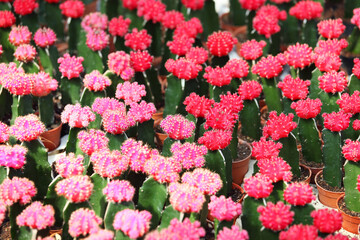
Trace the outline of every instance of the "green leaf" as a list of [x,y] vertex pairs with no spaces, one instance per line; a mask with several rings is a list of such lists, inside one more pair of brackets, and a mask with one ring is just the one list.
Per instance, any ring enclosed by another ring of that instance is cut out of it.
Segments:
[[104,223],[105,229],[107,229],[113,231],[114,231],[113,224],[115,216],[117,213],[125,209],[135,209],[135,207],[133,202],[125,202],[117,203],[109,202],[107,206],[104,218]]
[[56,219],[55,225],[57,226],[62,225],[63,221],[63,211],[67,201],[65,197],[57,195],[56,191],[55,190],[56,184],[63,179],[59,174],[50,184],[46,195],[44,203],[47,204],[51,204],[53,207],[55,211],[55,221]]
[[162,212],[165,202],[167,198],[167,193],[165,185],[162,184],[156,181],[150,176],[143,184],[143,185],[140,189],[139,195],[138,206],[139,210],[146,210],[150,212],[152,216],[151,221],[150,230],[155,229],[158,225],[161,218]]
[[147,144],[153,148],[156,146],[154,140],[155,135],[154,128],[154,120],[152,119],[149,120],[138,124],[138,134],[137,139],[142,141]]
[[86,72],[86,73],[90,73],[94,70],[98,70],[99,72],[103,72],[104,68],[103,64],[102,57],[100,56],[98,51],[94,51],[89,48],[86,43],[86,34],[84,30],[81,30],[77,47],[79,55],[82,56],[87,56],[85,57],[84,58],[83,65]]
[[179,219],[180,215],[180,212],[176,210],[171,206],[173,205],[169,205],[167,206],[166,206],[162,214],[161,223],[159,227],[159,230],[166,228],[170,225],[171,220],[175,218],[178,219]]
[[172,75],[168,76],[167,81],[168,85],[165,92],[165,104],[163,116],[164,118],[168,115],[172,115],[176,113],[178,107],[181,102],[182,96],[183,94],[182,81],[185,83],[184,80],[179,79],[171,74]]
[[208,151],[207,155],[205,155],[205,161],[206,159],[205,167],[212,171],[217,173],[219,174],[223,184],[222,188],[218,191],[217,195],[223,195],[227,196],[227,177],[226,172],[227,174],[226,167],[226,163],[225,158],[219,149],[216,151]]
[[123,142],[128,139],[127,135],[125,133],[121,134],[115,135],[108,133],[106,133],[106,136],[109,140],[108,146],[110,150],[120,150],[121,147]]
[[105,196],[103,193],[103,189],[107,186],[107,180],[99,175],[95,173],[91,175],[91,180],[94,186],[93,191],[89,199],[89,203],[90,203],[97,216],[99,216],[102,218],[104,217],[107,204]]

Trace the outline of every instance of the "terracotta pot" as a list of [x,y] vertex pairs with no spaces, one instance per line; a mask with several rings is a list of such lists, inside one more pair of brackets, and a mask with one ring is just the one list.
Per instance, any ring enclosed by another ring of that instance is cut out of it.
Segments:
[[309,167],[303,164],[299,164],[301,168],[307,169],[306,170],[308,173],[308,177],[303,181],[301,182],[304,182],[308,184],[310,184],[310,180],[312,175],[312,173]]
[[60,144],[61,136],[62,123],[60,121],[60,125],[59,125],[55,128],[49,130],[45,132],[40,135],[40,139],[48,150],[48,151],[52,151],[57,148]]
[[158,111],[160,112],[157,112],[152,115],[152,119],[154,120],[154,127],[158,126],[163,118],[163,111]]
[[155,136],[157,141],[158,146],[163,146],[165,140],[168,136],[168,134],[161,133],[157,132],[155,132]]
[[321,171],[319,171],[315,177],[315,183],[317,187],[318,191],[318,198],[320,202],[326,206],[333,208],[336,208],[337,206],[337,199],[345,192],[333,192],[325,189],[321,187],[318,183],[318,179],[322,173],[322,169]]
[[323,167],[318,168],[314,167],[309,167],[311,171],[311,174],[310,183],[315,184],[315,176],[316,176],[318,172],[322,171]]
[[243,181],[244,177],[248,171],[249,167],[249,162],[251,158],[251,152],[252,148],[250,144],[240,139],[239,140],[239,144],[246,144],[250,150],[250,154],[245,158],[240,160],[236,160],[232,162],[232,174],[233,182],[239,185],[241,185]]
[[229,20],[229,13],[225,13],[220,16],[220,28],[227,31],[232,33],[233,36],[236,36],[240,34],[244,34],[244,36],[247,32],[247,26],[245,25],[240,26],[232,25]]
[[360,217],[349,215],[341,210],[339,206],[341,200],[344,198],[345,194],[343,194],[337,199],[336,204],[337,209],[341,212],[343,219],[342,224],[342,228],[345,229],[345,230],[355,234],[358,234],[360,229],[359,230],[360,224]]

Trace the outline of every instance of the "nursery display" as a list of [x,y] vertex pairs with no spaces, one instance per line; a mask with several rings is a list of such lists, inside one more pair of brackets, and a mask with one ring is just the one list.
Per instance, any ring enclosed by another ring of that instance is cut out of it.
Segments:
[[[360,223],[360,49],[360,0],[228,0],[229,11],[220,17],[218,8],[222,1],[204,0],[0,0],[0,239],[42,240],[95,239],[99,240],[142,239],[148,240],[175,239],[260,240],[285,239],[355,239]],[[336,192],[329,204],[325,202],[324,192]],[[339,210],[321,207],[316,203],[317,199],[325,205]]]

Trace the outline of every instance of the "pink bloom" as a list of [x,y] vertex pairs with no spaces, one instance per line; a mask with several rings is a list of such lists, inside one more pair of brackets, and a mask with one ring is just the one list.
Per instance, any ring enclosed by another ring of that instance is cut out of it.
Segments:
[[356,162],[360,161],[360,142],[356,141],[352,141],[349,139],[348,138],[345,142],[344,146],[342,148],[342,154],[344,155],[345,159],[351,161]]
[[258,166],[260,170],[259,172],[270,179],[273,183],[283,180],[282,181],[288,182],[291,181],[292,177],[291,166],[280,157],[273,157],[269,159],[263,159],[259,161],[258,162]]
[[360,8],[355,8],[357,9],[353,9],[353,17],[351,19],[351,23],[355,25],[359,28],[360,28]]
[[172,11],[166,11],[162,18],[161,22],[164,27],[168,29],[174,29],[181,23],[185,21],[183,13],[180,12],[175,10],[170,10]]
[[22,226],[26,226],[31,228],[40,230],[48,227],[54,225],[55,221],[55,212],[54,208],[50,205],[47,205],[43,206],[41,202],[37,201],[32,203],[32,204],[28,206],[16,217],[16,221],[17,225]]
[[269,79],[277,76],[281,73],[283,69],[283,65],[285,65],[286,61],[286,60],[284,56],[285,55],[279,54],[275,57],[270,55],[267,57],[262,57],[252,68],[252,73],[257,74],[261,77]]
[[207,153],[207,148],[204,146],[197,145],[194,143],[189,143],[187,142],[183,144],[176,142],[171,146],[172,157],[178,162],[181,162],[183,168],[186,169],[199,168],[203,167],[205,163],[205,159],[204,157]]
[[237,93],[231,94],[229,90],[226,94],[224,94],[220,95],[220,105],[222,105],[226,110],[230,110],[233,114],[238,115],[238,114],[243,108],[243,102],[241,98]]
[[0,200],[0,224],[1,226],[6,216],[6,212],[7,210],[6,206],[3,201],[4,200]]
[[10,134],[15,136],[19,141],[31,141],[37,139],[40,135],[42,133],[46,130],[45,126],[36,115],[32,114],[29,114],[25,116],[20,116],[16,118],[14,124],[9,128],[10,132]]
[[360,130],[360,120],[354,120],[353,125],[353,129],[356,131]]
[[215,129],[228,130],[232,130],[237,119],[237,113],[235,113],[228,108],[224,107],[225,106],[220,103],[215,103],[213,108],[210,109],[205,115],[206,122],[205,123],[204,127],[206,130],[210,128]]
[[152,37],[146,32],[148,31],[144,29],[140,31],[139,32],[137,28],[133,28],[131,33],[127,33],[125,36],[125,45],[136,51],[139,50],[143,50],[147,49],[150,45],[152,41]]
[[284,53],[287,63],[291,66],[295,68],[303,68],[310,65],[313,61],[313,55],[312,48],[305,44],[296,43],[296,45],[290,45]]
[[214,194],[210,199],[211,199],[209,204],[208,205],[210,215],[219,220],[220,221],[230,221],[237,217],[241,214],[242,210],[241,204],[240,203],[236,203],[230,198],[232,197],[226,198],[222,194],[220,197],[216,197]]
[[109,45],[109,35],[103,30],[93,30],[91,29],[87,32],[86,37],[86,45],[93,51],[100,51]]
[[204,96],[200,96],[193,92],[189,96],[185,98],[184,105],[186,105],[186,111],[191,114],[198,118],[201,117],[205,117],[206,112],[210,110],[211,106],[214,102],[214,100],[213,99],[209,99]]
[[310,81],[308,80],[305,81],[300,79],[299,77],[293,79],[289,73],[282,81],[278,83],[278,87],[282,90],[283,94],[286,98],[288,98],[293,101],[295,100],[304,99],[307,97],[309,90],[308,91],[308,86],[310,86]]
[[100,229],[95,233],[91,234],[86,238],[83,240],[113,240],[114,238],[114,232],[107,230]]
[[231,50],[233,49],[234,45],[238,42],[236,38],[232,37],[231,33],[230,32],[222,31],[217,31],[219,32],[215,32],[209,36],[208,35],[207,43],[206,43],[209,50],[212,55],[219,57],[228,55]]
[[210,131],[205,132],[203,136],[198,139],[198,143],[206,146],[208,150],[214,151],[217,150],[225,148],[229,145],[232,138],[232,131],[222,130],[215,129]]
[[111,85],[111,80],[106,76],[105,76],[98,71],[99,70],[94,70],[90,73],[85,75],[84,80],[83,78],[84,86],[84,87],[88,88],[91,91],[96,91],[94,92],[101,91],[102,91],[107,87]]
[[360,112],[360,92],[358,91],[354,91],[354,92],[350,97],[348,93],[344,93],[340,96],[342,97],[336,101],[336,102],[342,110],[346,113],[356,114]]
[[269,159],[273,157],[277,157],[279,154],[281,147],[282,149],[282,145],[281,143],[277,143],[271,140],[269,140],[267,141],[265,137],[261,137],[260,141],[254,141],[252,144],[253,149],[252,150],[252,156],[259,161],[263,159]]
[[354,61],[354,66],[352,70],[353,74],[358,78],[360,79],[360,60],[359,58],[355,58]]
[[31,93],[34,96],[41,97],[46,96],[57,89],[58,87],[58,82],[57,80],[52,78],[48,73],[42,72],[40,72],[36,74],[33,74],[33,87]]
[[126,112],[121,110],[107,110],[103,113],[102,118],[103,116],[102,122],[104,130],[107,132],[115,135],[124,133],[130,127],[135,125],[135,120],[132,116],[126,115]]
[[15,24],[16,20],[14,15],[11,11],[5,10],[1,11],[0,12],[0,28],[8,28]]
[[89,176],[85,175],[86,176],[80,175],[74,175],[62,180],[57,183],[55,189],[56,193],[60,196],[64,196],[67,200],[74,203],[78,203],[83,202],[88,200],[92,193],[93,188],[94,186]]
[[208,51],[205,49],[201,47],[193,47],[189,49],[189,50],[186,54],[185,58],[189,60],[194,62],[196,64],[204,64],[208,59]]
[[345,29],[345,25],[343,23],[341,18],[337,18],[339,19],[332,19],[324,20],[320,21],[317,25],[320,35],[325,38],[337,38],[343,33]]
[[[59,0],[45,0],[46,2],[51,3],[58,3],[61,1]],[[45,238],[43,239],[45,240]]]
[[348,83],[348,81],[345,75],[345,72],[341,71],[342,72],[331,71],[326,73],[325,73],[321,76],[318,78],[319,82],[319,87],[326,92],[335,94],[337,92],[341,92],[344,90]]
[[66,1],[60,4],[59,7],[61,9],[61,13],[65,16],[71,18],[79,18],[83,16],[85,10],[85,6],[83,2],[79,0],[66,0]]
[[83,19],[81,23],[82,28],[87,32],[91,31],[91,30],[95,31],[102,30],[106,30],[106,29],[108,25],[108,18],[106,14],[103,14],[99,12],[93,12],[88,14],[83,18]]
[[171,52],[172,53],[176,55],[183,56],[189,51],[195,41],[193,38],[191,38],[186,35],[174,35],[173,37],[173,41],[168,41],[166,45],[168,46]]
[[315,118],[321,111],[321,109],[322,103],[320,99],[310,99],[308,98],[304,100],[300,100],[291,104],[291,108],[294,109],[298,117],[305,119]]
[[0,143],[4,143],[8,141],[10,136],[9,130],[9,126],[2,122],[0,122]]
[[217,238],[219,240],[229,240],[227,239],[236,240],[248,240],[249,238],[248,234],[246,230],[242,230],[240,231],[238,227],[234,225],[230,229],[226,227],[225,227],[218,233]]
[[3,48],[1,44],[0,45],[0,57],[3,53]]
[[231,72],[226,68],[222,68],[218,66],[215,68],[211,68],[213,67],[209,66],[205,68],[205,73],[203,76],[207,81],[210,84],[214,86],[223,87],[221,86],[229,85],[232,79]]
[[318,236],[317,230],[316,227],[315,227],[311,225],[307,225],[297,224],[299,225],[294,225],[290,227],[287,231],[284,231],[280,232],[279,239],[280,240],[291,240],[295,239],[310,240],[316,240]]
[[107,110],[117,110],[121,112],[125,112],[126,111],[124,103],[120,102],[116,99],[107,97],[108,98],[96,98],[92,106],[92,110],[96,113],[102,116]]
[[19,73],[15,72],[15,73],[6,74],[1,81],[4,88],[6,88],[11,94],[21,96],[27,95],[31,93],[33,89],[34,85],[34,79],[33,75],[29,74]]
[[316,198],[312,191],[312,187],[308,184],[303,182],[296,182],[289,184],[286,188],[283,195],[285,200],[286,201],[292,205],[297,206],[304,206],[307,204],[311,203],[312,201],[316,199]]
[[14,0],[13,4],[14,10],[15,13],[22,16],[30,14],[37,8],[38,8],[39,4],[35,1],[37,0]]
[[311,217],[313,218],[313,224],[320,232],[325,233],[333,233],[336,231],[340,230],[342,226],[342,217],[341,212],[337,211],[334,209],[323,208],[325,209],[321,209],[315,210],[311,213]]
[[26,147],[19,145],[9,146],[11,145],[0,145],[0,166],[8,167],[16,169],[21,169],[25,163],[26,159],[26,154],[28,150]]
[[14,177],[11,179],[6,178],[0,185],[0,197],[5,205],[10,206],[15,203],[18,202],[23,205],[24,205],[30,202],[32,197],[36,195],[37,191],[35,187],[34,183],[26,178],[22,178]]
[[129,80],[133,77],[135,72],[131,66],[130,55],[125,53],[124,51],[115,51],[117,52],[110,53],[108,56],[108,61],[107,63],[110,70],[119,76],[125,81]]
[[176,182],[179,180],[179,176],[178,172],[182,171],[181,170],[181,166],[180,163],[175,162],[173,159],[164,157],[160,155],[154,154],[152,154],[151,158],[145,162],[144,167],[144,172],[150,175],[157,181],[161,183],[167,183]]
[[190,60],[188,60],[184,58],[180,58],[176,60],[170,59],[169,58],[165,64],[165,68],[171,73],[178,78],[188,80],[196,78],[198,75],[199,71],[203,70],[202,69],[201,65],[197,64],[194,62]]
[[166,5],[160,1],[154,0],[139,0],[138,3],[137,10],[137,14],[139,17],[143,17],[146,21],[148,21],[152,20],[153,23],[160,22],[162,22],[161,21],[166,10]]
[[[210,170],[203,168],[197,168],[192,172],[185,172],[182,176],[182,183],[186,183],[192,186],[194,186],[198,188],[204,195],[213,195],[217,193],[221,188],[223,184],[219,174],[210,171]],[[202,183],[206,182],[206,184]]]
[[357,188],[360,193],[360,175],[358,175],[357,180]]
[[240,59],[232,59],[228,61],[224,67],[230,71],[232,79],[233,78],[242,78],[247,76],[249,72],[249,67],[248,63],[244,60]]
[[148,103],[142,100],[140,103],[138,103],[134,102],[130,104],[130,108],[128,112],[128,116],[131,118],[134,118],[136,122],[142,123],[151,119],[153,114],[156,112],[156,109],[154,104],[152,103]]
[[94,211],[86,208],[81,208],[71,213],[69,221],[69,233],[72,237],[76,238],[80,236],[81,235],[85,236],[88,234],[93,234],[98,232],[100,228],[99,229],[99,225],[102,223],[102,219],[96,215]]
[[324,127],[330,130],[330,131],[339,132],[344,130],[348,128],[349,127],[351,114],[349,113],[345,113],[342,111],[338,111],[340,112],[325,113],[324,112],[322,116],[324,119]]
[[59,66],[59,70],[62,74],[62,76],[68,78],[68,79],[77,78],[79,77],[81,72],[84,70],[82,64],[82,63],[84,59],[83,57],[74,57],[76,56],[69,57],[71,56],[67,53],[58,59]]
[[321,15],[323,11],[323,7],[322,7],[320,2],[317,2],[309,0],[298,1],[294,6],[290,8],[289,14],[296,17],[297,19],[302,20],[310,20],[321,17]]
[[151,155],[151,150],[148,146],[143,144],[142,141],[136,141],[133,139],[129,138],[122,144],[121,149],[123,155],[130,160],[130,168],[131,170],[136,172],[140,171],[143,172],[144,168],[145,162],[151,158],[152,154]]
[[40,47],[44,48],[50,46],[54,44],[57,38],[55,33],[52,29],[44,27],[42,28],[40,28],[35,32],[34,37],[35,44]]
[[55,164],[56,170],[60,175],[61,177],[66,178],[73,176],[80,175],[83,173],[84,169],[83,163],[84,157],[80,155],[75,156],[75,154],[71,152],[69,154],[65,155],[60,155],[56,160]]
[[90,131],[80,131],[77,136],[77,137],[80,141],[79,142],[79,146],[82,151],[86,154],[90,156],[95,152],[101,150],[106,149],[108,144],[109,140],[105,135],[105,132],[104,132],[100,130],[92,129],[88,130]]
[[341,64],[341,60],[339,56],[332,52],[325,52],[327,53],[318,54],[314,54],[313,59],[315,63],[315,65],[320,71],[324,72],[328,72],[333,71],[331,70],[338,71],[340,68]]
[[327,235],[327,237],[323,239],[326,240],[356,240],[356,237],[352,238],[351,238],[346,235],[340,234],[342,233],[336,233],[338,234],[331,235]]
[[153,60],[153,57],[147,52],[149,51],[138,51],[136,52],[130,52],[130,56],[131,64],[135,72],[143,72],[149,69]]
[[120,83],[117,86],[116,94],[116,98],[121,99],[123,99],[126,105],[130,105],[132,103],[140,102],[141,98],[142,97],[146,95],[145,86],[140,84],[140,85],[136,82],[131,83],[127,81],[128,82]]
[[282,112],[278,117],[276,111],[272,111],[269,115],[269,119],[267,120],[266,124],[263,129],[263,136],[267,138],[270,137],[275,141],[281,139],[279,138],[283,138],[288,137],[291,131],[297,127],[297,123],[292,121],[294,120],[293,119],[294,115],[290,113],[290,114],[286,115]]
[[133,239],[137,239],[135,238],[142,237],[149,229],[150,227],[151,213],[145,210],[143,211],[128,209],[124,209],[116,214],[114,219],[113,226],[115,230],[120,230],[126,235]]
[[253,40],[249,40],[241,44],[240,53],[241,56],[247,60],[254,60],[262,56],[263,52],[263,48],[266,46],[266,42],[262,40],[258,42],[256,40],[252,39]]
[[[131,20],[128,18],[124,19],[123,16],[119,16],[118,18],[115,17],[111,19],[111,20],[109,23],[109,33],[114,36],[124,37],[125,35],[128,31]],[[124,0],[123,3],[125,2]]]
[[176,140],[180,140],[191,137],[195,128],[195,124],[187,119],[181,115],[170,115],[161,121],[160,126],[169,136],[171,138]]
[[10,64],[2,63],[0,63],[0,84],[3,86],[8,79],[9,78],[13,78],[18,74],[24,74],[25,72],[23,68],[19,67],[17,67],[16,63],[12,62],[8,63]]
[[244,189],[250,198],[251,197],[258,199],[261,198],[267,198],[271,193],[273,189],[272,181],[267,177],[258,173],[256,175],[249,178],[244,179]]
[[242,8],[249,10],[256,10],[262,6],[265,2],[267,0],[239,0],[240,3]]
[[61,121],[64,123],[68,123],[70,127],[75,128],[81,128],[86,127],[88,126],[90,122],[94,121],[96,117],[94,113],[92,112],[90,107],[87,106],[83,107],[78,103],[74,105],[70,104],[66,105],[62,113],[61,114]]
[[286,20],[287,15],[285,11],[280,11],[276,6],[272,5],[267,5],[260,7],[256,13],[256,15],[253,19],[253,26],[256,31],[260,34],[263,35],[267,38],[268,38],[272,35],[280,31],[280,27],[278,24],[279,20]]
[[271,203],[273,202],[268,202],[266,207],[264,206],[259,206],[257,210],[260,214],[259,218],[265,228],[270,229],[274,231],[278,231],[283,230],[289,226],[293,221],[294,212],[290,211],[290,205],[286,205],[282,202],[280,201],[275,204]]
[[103,194],[106,195],[106,199],[111,202],[118,203],[125,201],[127,202],[131,201],[133,197],[135,192],[135,188],[131,185],[129,181],[123,180],[114,180],[110,182],[109,182],[105,188],[103,190]]
[[30,62],[34,60],[36,55],[36,49],[32,46],[29,44],[24,44],[17,47],[14,53],[14,57],[19,61],[27,63],[28,62]]
[[203,28],[201,22],[198,18],[194,17],[189,20],[190,21],[185,21],[179,24],[176,28],[174,32],[174,35],[186,35],[191,38],[196,38],[197,35],[202,33],[203,32]]
[[201,10],[204,6],[205,0],[181,0],[182,4],[187,8],[190,8],[192,10]]
[[109,178],[114,178],[121,175],[124,171],[128,169],[129,163],[129,159],[121,154],[121,152],[117,150],[112,151],[104,149],[100,150],[102,151],[95,152],[91,155],[90,160],[93,164],[94,172],[98,174],[104,178],[108,177]]
[[129,9],[129,10],[133,10],[137,8],[137,3],[138,5],[139,0],[123,0],[122,3],[123,7]]
[[241,84],[238,89],[238,93],[243,100],[254,100],[254,99],[259,97],[262,91],[262,86],[258,81],[254,80],[250,80],[248,81],[243,81]]
[[269,1],[273,2],[277,4],[280,4],[290,2],[290,0],[271,0]]
[[19,25],[19,26],[13,26],[9,34],[9,42],[15,46],[19,46],[23,44],[29,44],[31,40],[32,34],[29,30],[27,26],[23,26]]
[[185,213],[198,212],[202,209],[203,204],[205,201],[205,197],[202,193],[198,188],[185,183],[180,184],[180,183],[175,182],[177,183],[171,183],[168,188],[168,189],[170,196],[169,200],[174,209],[181,212]]
[[326,40],[322,40],[318,41],[317,47],[315,47],[314,51],[315,53],[320,55],[329,52],[331,52],[337,55],[340,55],[341,51],[348,46],[348,41],[347,43],[346,39],[339,39],[341,40],[335,39],[330,39]]

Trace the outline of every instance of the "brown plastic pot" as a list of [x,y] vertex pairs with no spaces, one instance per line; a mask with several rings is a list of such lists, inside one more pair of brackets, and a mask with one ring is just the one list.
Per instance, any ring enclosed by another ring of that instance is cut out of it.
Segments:
[[318,179],[322,173],[322,169],[321,171],[319,171],[315,177],[315,183],[317,187],[318,191],[318,198],[320,202],[326,206],[333,208],[337,208],[337,199],[345,192],[335,192],[325,189],[318,184]]
[[309,184],[310,184],[310,180],[312,175],[312,173],[309,167],[303,164],[299,164],[300,166],[301,167],[305,169],[308,173],[308,177],[303,181],[302,182]]
[[314,167],[309,167],[311,171],[311,174],[310,183],[315,184],[315,176],[316,176],[318,172],[322,171],[323,167],[318,168]]
[[349,215],[341,210],[339,206],[340,201],[344,198],[345,194],[343,194],[337,199],[336,204],[337,209],[341,212],[343,219],[342,224],[342,228],[346,229],[345,230],[355,234],[358,234],[359,232],[360,221],[360,217]]
[[251,154],[252,148],[250,144],[249,143],[239,139],[239,144],[246,144],[250,150],[250,154],[245,158],[244,159],[236,160],[232,162],[232,174],[233,182],[239,185],[241,185],[245,176],[249,169],[249,162],[251,158]]
[[48,150],[48,151],[52,151],[57,148],[60,144],[61,136],[62,123],[60,121],[60,125],[59,125],[55,128],[49,130],[45,132],[40,135],[40,139],[44,145]]

